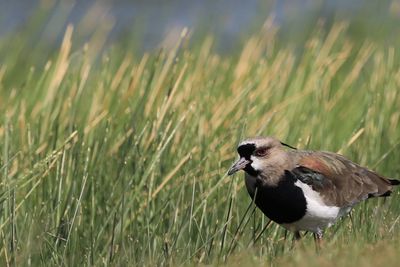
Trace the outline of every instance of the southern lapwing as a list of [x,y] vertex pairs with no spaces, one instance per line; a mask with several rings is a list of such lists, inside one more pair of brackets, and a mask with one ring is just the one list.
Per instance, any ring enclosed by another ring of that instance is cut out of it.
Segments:
[[341,155],[329,152],[298,150],[272,137],[258,137],[243,141],[239,144],[237,151],[240,157],[227,172],[229,176],[240,170],[245,170],[245,185],[250,196],[261,211],[269,218],[295,234],[296,239],[300,238],[300,231],[308,231],[313,233],[318,247],[322,238],[323,230],[335,223],[338,218],[348,213],[355,204],[372,197],[386,197],[390,195],[394,186],[400,184],[399,180],[389,179],[382,176],[345,158]]

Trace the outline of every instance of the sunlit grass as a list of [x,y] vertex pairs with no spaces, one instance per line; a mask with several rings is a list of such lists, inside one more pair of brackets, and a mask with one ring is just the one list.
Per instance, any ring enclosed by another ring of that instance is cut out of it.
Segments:
[[68,27],[58,52],[43,60],[46,64],[38,64],[36,54],[21,61],[17,54],[9,51],[10,45],[3,39],[0,54],[4,60],[0,67],[0,124],[1,178],[0,257],[3,265],[55,265],[70,266],[93,265],[185,265],[231,262],[243,256],[247,263],[331,265],[336,258],[358,264],[366,263],[365,257],[376,259],[381,251],[388,262],[396,263],[394,249],[399,242],[400,197],[398,190],[388,200],[372,200],[358,206],[351,218],[345,218],[326,232],[326,250],[316,256],[311,237],[306,236],[300,248],[292,249],[291,236],[266,218],[252,204],[243,185],[242,175],[227,178],[226,171],[236,156],[235,146],[243,138],[256,135],[273,135],[299,148],[336,151],[389,177],[400,177],[400,141],[400,68],[397,47],[386,47],[367,41],[356,44],[345,37],[346,24],[337,24],[326,34],[319,28],[300,52],[289,46],[278,46],[275,40],[275,29],[268,23],[263,32],[249,39],[238,56],[221,56],[212,51],[212,37],[194,48],[187,46],[186,31],[175,48],[148,53],[138,57],[115,48],[93,56],[92,47],[99,51],[94,40],[83,47],[75,47],[73,41],[74,28]]

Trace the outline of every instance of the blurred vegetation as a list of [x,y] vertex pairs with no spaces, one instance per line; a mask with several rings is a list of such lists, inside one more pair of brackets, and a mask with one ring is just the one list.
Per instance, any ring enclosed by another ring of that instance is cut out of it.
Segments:
[[315,254],[312,237],[307,235],[301,245],[292,250],[291,235],[265,217],[252,204],[245,189],[241,175],[226,178],[226,171],[236,157],[235,146],[243,138],[256,135],[273,135],[299,148],[336,151],[389,177],[400,177],[400,141],[400,74],[399,47],[396,40],[388,42],[354,37],[351,33],[354,24],[348,22],[320,23],[313,27],[304,42],[285,42],[272,19],[267,20],[263,27],[246,39],[240,49],[229,55],[221,55],[213,49],[215,42],[212,36],[199,37],[194,43],[189,30],[183,30],[178,41],[170,47],[141,54],[122,49],[126,44],[115,41],[106,46],[107,30],[100,30],[84,41],[75,40],[79,26],[68,26],[56,51],[40,43],[40,32],[34,30],[43,22],[38,15],[25,30],[0,38],[0,167],[1,171],[0,190],[0,259],[3,265],[58,265],[62,266],[103,265],[174,265],[248,263],[280,265],[331,266],[338,262],[357,264],[383,263],[394,266],[398,262],[400,195],[398,190],[388,199],[371,200],[360,205],[352,212],[352,220],[347,217],[326,232],[326,247],[319,255]]

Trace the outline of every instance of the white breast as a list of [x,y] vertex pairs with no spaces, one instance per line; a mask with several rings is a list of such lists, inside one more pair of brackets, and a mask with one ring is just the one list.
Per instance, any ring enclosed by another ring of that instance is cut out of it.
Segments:
[[315,233],[320,232],[325,228],[331,226],[339,217],[345,213],[345,210],[335,206],[329,206],[324,204],[323,200],[318,192],[314,191],[310,186],[298,180],[295,182],[295,186],[301,188],[304,194],[307,204],[307,208],[306,213],[304,217],[298,221],[294,223],[283,225],[285,227],[290,230],[294,231],[303,230],[310,231]]

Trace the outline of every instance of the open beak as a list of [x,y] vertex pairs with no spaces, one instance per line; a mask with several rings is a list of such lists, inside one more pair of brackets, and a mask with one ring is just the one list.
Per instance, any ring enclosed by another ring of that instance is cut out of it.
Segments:
[[229,170],[228,173],[228,175],[231,175],[235,173],[240,170],[244,169],[250,162],[250,160],[248,160],[243,157],[242,157],[236,162],[235,162]]

